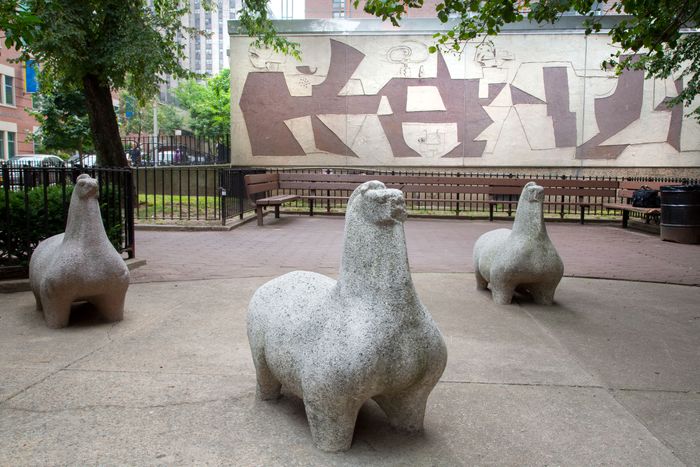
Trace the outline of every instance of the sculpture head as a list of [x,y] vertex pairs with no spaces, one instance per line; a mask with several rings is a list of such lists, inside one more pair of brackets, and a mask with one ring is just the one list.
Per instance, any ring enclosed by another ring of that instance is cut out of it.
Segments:
[[98,187],[97,180],[91,177],[87,174],[82,174],[78,176],[74,187],[74,195],[81,199],[96,198],[98,193]]
[[348,218],[360,217],[364,222],[379,225],[387,225],[400,224],[405,220],[407,216],[403,194],[400,190],[387,188],[381,181],[368,181],[359,186],[352,194],[348,202],[347,215]]
[[529,181],[523,188],[520,198],[520,202],[538,203],[542,203],[544,200],[544,188],[538,185],[533,181]]

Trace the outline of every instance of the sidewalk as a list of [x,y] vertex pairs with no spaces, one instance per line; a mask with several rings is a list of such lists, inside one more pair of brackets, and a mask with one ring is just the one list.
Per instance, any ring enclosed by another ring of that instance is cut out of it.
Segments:
[[[277,220],[266,215],[264,227],[259,227],[250,222],[230,232],[165,232],[137,231],[137,257],[146,259],[148,264],[132,272],[132,282],[142,282],[266,276],[301,269],[332,273],[338,271],[341,253],[344,221],[342,217],[286,216]],[[618,223],[607,225],[593,224],[547,223],[548,232],[564,262],[566,276],[615,279],[695,285],[700,285],[700,245],[686,245],[661,241],[657,235],[621,228]],[[472,251],[474,242],[484,232],[498,228],[510,228],[512,222],[500,221],[409,219],[405,224],[410,265],[413,272],[473,272]]]
[[[698,283],[699,246],[669,244],[647,234],[625,231],[618,227],[548,224],[548,229],[563,258],[568,275],[559,286],[553,307],[542,307],[522,298],[506,308],[494,305],[487,291],[476,291],[471,266],[471,246],[480,232],[508,225],[504,223],[408,220],[406,227],[411,264],[418,294],[437,322],[448,346],[448,366],[428,402],[424,432],[412,436],[393,431],[376,405],[369,401],[359,413],[353,446],[347,453],[327,454],[313,448],[301,401],[285,394],[278,402],[256,402],[255,377],[245,330],[245,313],[250,297],[259,285],[289,269],[309,269],[336,275],[342,239],[342,219],[287,216],[276,222],[268,217],[264,228],[249,224],[230,232],[137,232],[137,255],[149,264],[133,271],[124,321],[112,325],[94,320],[87,305],[76,305],[71,326],[62,330],[47,329],[29,291],[3,295],[0,307],[0,465],[258,465],[371,466],[538,465],[626,465],[657,466],[696,465],[700,456],[700,370],[700,287],[640,282],[661,277],[680,283]],[[586,275],[628,280],[588,279]]]

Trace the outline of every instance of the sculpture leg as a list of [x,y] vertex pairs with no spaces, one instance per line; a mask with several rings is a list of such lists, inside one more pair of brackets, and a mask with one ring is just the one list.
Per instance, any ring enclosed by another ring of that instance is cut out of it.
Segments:
[[262,350],[255,351],[254,349],[253,354],[254,365],[256,370],[256,377],[257,381],[256,388],[256,395],[259,400],[274,400],[280,397],[281,391],[281,384],[274,376],[270,370],[265,360]]
[[350,448],[353,436],[357,415],[364,400],[359,402],[351,397],[344,397],[334,394],[312,395],[304,397],[305,408],[311,431],[312,438],[316,447],[321,450],[329,452],[345,451]]
[[477,290],[483,290],[487,289],[488,281],[483,277],[478,269],[478,266],[475,266],[475,272],[476,286]]
[[543,305],[552,305],[555,291],[558,284],[558,280],[556,283],[549,282],[537,284],[535,284],[529,287],[528,288],[532,296],[535,303]]
[[418,431],[422,429],[426,406],[428,397],[434,385],[424,386],[422,385],[397,394],[375,396],[374,399],[386,414],[390,423],[394,428],[405,431],[412,432]]
[[43,306],[43,312],[46,323],[48,327],[56,329],[65,327],[68,325],[70,317],[72,298],[59,297],[49,298],[43,291],[41,294],[41,302]]
[[515,286],[510,284],[497,281],[495,279],[490,282],[492,294],[492,298],[495,303],[501,305],[506,305],[511,303],[513,295],[515,291]]
[[96,307],[98,311],[107,321],[112,322],[121,321],[123,317],[125,297],[125,290],[119,290],[119,291],[108,294],[98,296],[90,299],[89,301]]
[[40,294],[38,291],[34,290],[33,289],[33,294],[35,298],[36,304],[36,310],[38,311],[42,311],[43,309]]

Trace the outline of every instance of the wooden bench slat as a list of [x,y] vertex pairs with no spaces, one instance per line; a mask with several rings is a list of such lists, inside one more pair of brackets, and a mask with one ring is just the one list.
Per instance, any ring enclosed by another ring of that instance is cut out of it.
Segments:
[[245,181],[246,185],[261,183],[271,182],[275,182],[279,180],[279,174],[273,173],[264,173],[262,174],[248,174],[244,176]]

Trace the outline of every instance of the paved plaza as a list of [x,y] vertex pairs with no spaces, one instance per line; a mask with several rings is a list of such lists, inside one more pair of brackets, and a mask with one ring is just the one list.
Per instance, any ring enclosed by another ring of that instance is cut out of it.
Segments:
[[342,454],[326,454],[313,447],[301,400],[288,395],[275,402],[255,401],[255,377],[245,330],[246,306],[256,288],[271,278],[290,270],[305,269],[335,276],[340,262],[343,218],[284,216],[279,221],[268,216],[262,229],[251,222],[229,232],[137,232],[137,256],[148,264],[132,271],[124,321],[112,325],[94,320],[89,305],[75,305],[71,327],[60,330],[47,329],[29,291],[0,295],[0,465],[419,465],[620,465],[653,466],[699,465],[700,449],[700,246],[663,242],[656,236],[611,225],[548,224],[549,233],[565,264],[565,275],[551,307],[540,306],[521,296],[510,306],[494,306],[487,291],[476,291],[471,262],[471,247],[482,232],[511,225],[506,222],[408,219],[405,226],[415,287],[444,335],[448,350],[447,369],[429,399],[424,432],[410,436],[393,430],[378,407],[371,401],[360,410],[352,449]]

